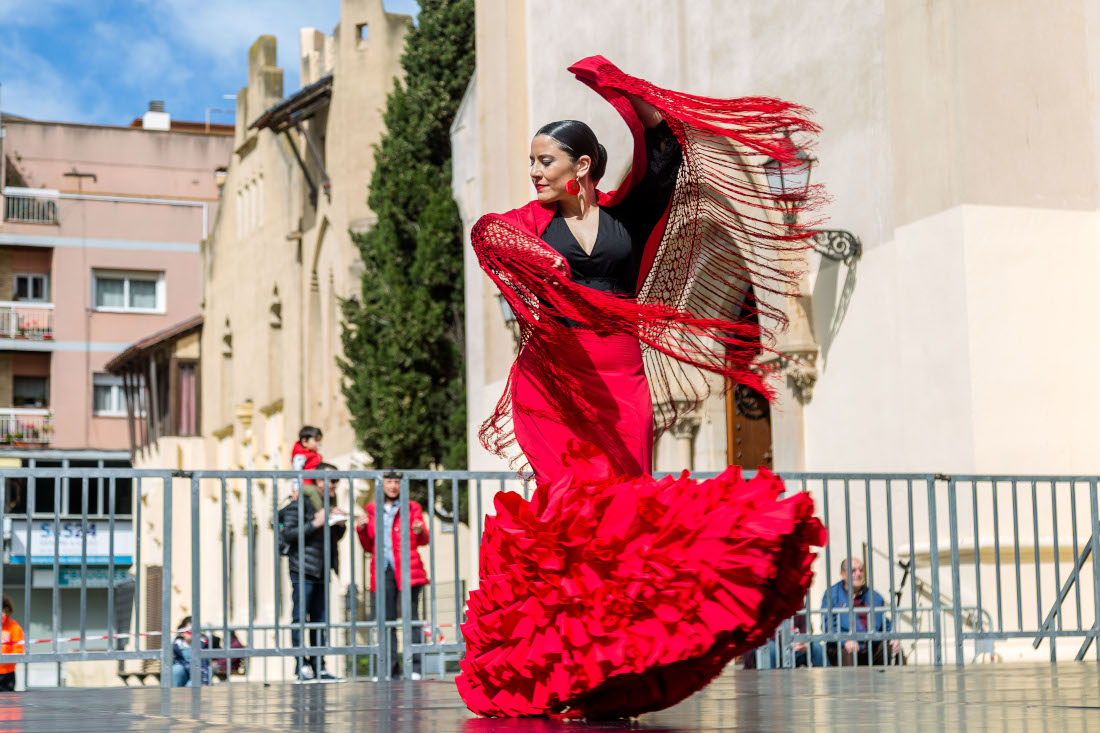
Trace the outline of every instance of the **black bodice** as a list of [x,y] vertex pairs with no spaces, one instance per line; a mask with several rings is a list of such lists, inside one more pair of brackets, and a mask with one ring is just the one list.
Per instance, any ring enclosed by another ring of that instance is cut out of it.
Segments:
[[585,253],[558,210],[542,235],[544,241],[566,258],[574,282],[598,290],[633,296],[645,243],[667,207],[674,188],[682,154],[679,144],[666,123],[646,130],[647,168],[642,180],[617,204],[600,208],[597,236],[591,254]]

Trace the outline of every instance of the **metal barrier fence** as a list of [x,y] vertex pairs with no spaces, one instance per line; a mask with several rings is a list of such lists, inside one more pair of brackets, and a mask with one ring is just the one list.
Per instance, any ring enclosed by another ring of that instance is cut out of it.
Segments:
[[[367,511],[362,498],[383,480],[381,471],[180,471],[92,468],[1,468],[0,522],[5,528],[5,559],[0,592],[23,593],[14,615],[26,625],[28,642],[21,652],[0,654],[0,663],[58,665],[79,662],[111,661],[123,678],[153,676],[168,687],[175,677],[201,680],[208,664],[226,680],[287,679],[304,660],[336,658],[338,676],[388,679],[397,668],[404,677],[453,674],[464,650],[461,626],[467,593],[476,583],[478,542],[496,491],[513,489],[529,495],[532,486],[512,473],[406,471],[399,482],[395,582],[401,591],[388,615],[384,591],[368,595],[367,575],[386,578],[387,560],[381,531],[358,536]],[[830,536],[815,564],[815,580],[802,610],[754,655],[757,666],[813,666],[844,661],[843,645],[857,645],[856,663],[959,665],[977,660],[1028,658],[1045,641],[1054,660],[1060,643],[1071,643],[1082,660],[1100,631],[1100,546],[1096,478],[786,473],[787,492],[810,492]],[[866,605],[851,605],[834,587],[851,581],[854,563],[840,566],[847,557],[859,560],[872,595]],[[429,541],[422,547],[429,584],[414,591],[410,555],[425,530]],[[316,600],[315,620],[293,615],[286,591]],[[304,562],[289,574],[290,556],[301,557],[320,552],[322,577],[307,577]],[[410,526],[410,492],[414,486],[426,498],[422,529]],[[314,511],[305,491],[286,501],[306,478],[319,482],[320,511]],[[386,528],[384,492],[375,489],[369,503],[380,528]],[[468,492],[469,524],[456,521],[464,487]],[[281,522],[307,529],[283,544]],[[445,495],[456,510],[449,522],[437,503]],[[343,521],[310,521],[322,512],[328,519],[345,511]],[[191,624],[173,624],[189,612]]]

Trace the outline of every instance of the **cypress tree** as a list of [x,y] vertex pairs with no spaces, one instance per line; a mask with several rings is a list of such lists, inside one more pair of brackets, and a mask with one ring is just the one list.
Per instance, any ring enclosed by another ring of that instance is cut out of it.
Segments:
[[[459,212],[451,194],[451,162],[450,127],[474,69],[474,9],[472,0],[421,0],[417,26],[409,31],[401,63],[406,77],[389,93],[383,119],[387,129],[377,146],[368,202],[378,221],[368,232],[354,236],[364,267],[359,297],[343,302],[344,393],[359,443],[379,467],[464,469],[466,465],[466,406],[464,373],[463,242]],[[450,485],[440,492],[445,506],[452,509]],[[424,487],[413,486],[414,494],[426,499]]]

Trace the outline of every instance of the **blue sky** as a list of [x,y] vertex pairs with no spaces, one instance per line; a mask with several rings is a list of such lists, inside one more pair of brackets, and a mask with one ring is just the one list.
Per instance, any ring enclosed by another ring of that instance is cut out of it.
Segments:
[[[273,34],[277,37],[279,65],[284,69],[284,93],[289,94],[298,88],[298,28],[313,27],[330,34],[339,20],[340,0],[0,0],[0,110],[34,119],[103,124],[127,125],[146,110],[150,100],[163,100],[173,119],[203,121],[207,108],[232,109],[234,102],[222,95],[234,95],[247,82],[247,50],[260,34]],[[415,0],[382,0],[387,11],[415,15],[418,9]],[[211,121],[233,123],[232,114],[211,113]]]

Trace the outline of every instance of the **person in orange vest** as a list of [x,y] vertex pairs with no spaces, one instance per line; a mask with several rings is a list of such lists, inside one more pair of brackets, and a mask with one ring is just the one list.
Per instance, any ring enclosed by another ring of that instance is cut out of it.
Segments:
[[[0,651],[4,654],[20,654],[24,652],[24,634],[22,628],[12,617],[14,607],[9,597],[5,594],[2,599],[2,631],[0,631]],[[16,664],[0,664],[0,691],[15,691],[15,672]]]

